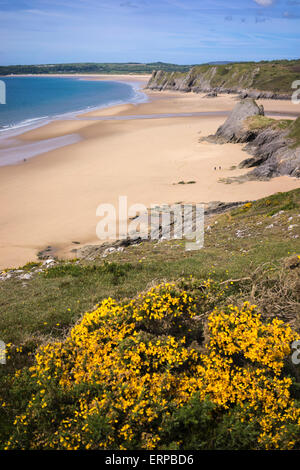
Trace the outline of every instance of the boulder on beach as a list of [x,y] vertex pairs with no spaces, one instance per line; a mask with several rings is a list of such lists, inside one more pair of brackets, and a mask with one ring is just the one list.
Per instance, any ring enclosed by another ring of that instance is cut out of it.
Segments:
[[212,91],[208,93],[203,97],[206,98],[213,98],[218,97],[218,95],[216,91]]

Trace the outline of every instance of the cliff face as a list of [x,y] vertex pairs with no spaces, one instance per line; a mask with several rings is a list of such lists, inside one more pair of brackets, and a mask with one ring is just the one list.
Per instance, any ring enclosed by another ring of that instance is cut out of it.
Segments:
[[263,106],[258,106],[254,100],[250,98],[246,98],[237,103],[237,104],[223,125],[219,127],[213,139],[219,143],[240,142],[245,142],[254,134],[245,130],[244,122],[248,118],[254,116],[264,116],[264,110]]
[[[254,140],[249,140],[244,150],[252,156],[241,162],[239,168],[255,168],[246,175],[246,179],[259,179],[263,180],[278,176],[285,175],[300,178],[300,147],[295,145],[293,139],[290,138],[290,129],[280,129],[270,126],[264,129],[256,130],[252,138]],[[297,119],[299,125],[300,118]]]
[[260,98],[283,99],[289,99],[293,91],[291,87],[293,81],[299,79],[300,65],[277,62],[271,62],[269,63],[244,63],[225,65],[208,65],[196,66],[190,69],[189,72],[175,72],[153,71],[152,75],[148,83],[147,88],[154,90],[176,90],[185,92],[208,93],[238,93],[242,98],[249,97],[256,99]]
[[241,182],[247,180],[256,179],[265,180],[275,176],[288,175],[300,178],[300,117],[294,121],[284,120],[276,120],[265,117],[263,107],[258,107],[254,100],[250,99],[246,99],[239,102],[234,109],[223,125],[219,127],[215,135],[211,135],[203,139],[216,144],[230,143],[246,143],[244,150],[251,155],[240,163],[239,168],[254,168],[250,172],[243,176],[236,178],[230,178],[228,182],[236,180]]

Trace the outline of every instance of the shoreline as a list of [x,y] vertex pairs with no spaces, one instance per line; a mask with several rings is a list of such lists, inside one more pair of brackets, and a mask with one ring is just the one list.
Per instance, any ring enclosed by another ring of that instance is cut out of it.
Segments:
[[0,75],[0,76],[7,77],[13,76],[14,77],[21,76],[25,77],[28,76],[32,77],[33,76],[57,76],[55,77],[64,76],[75,76],[94,77],[98,78],[107,77],[123,77],[124,79],[128,79],[128,77],[132,77],[137,79],[141,77],[143,79],[147,79],[152,76],[150,75],[152,74],[139,74],[135,73],[131,74],[104,74],[90,73],[92,74],[86,73],[58,73],[54,74],[50,73],[51,74],[43,73],[45,74],[40,73],[42,74],[18,74]]
[[[224,115],[199,116],[195,115],[169,117],[170,114],[206,112],[227,113],[236,105],[235,96],[222,96],[212,99],[205,98],[201,95],[172,92],[161,93],[143,90],[151,100],[146,103],[119,105],[91,111],[81,115],[89,118],[138,116],[136,119],[103,120],[57,120],[38,128],[22,133],[18,138],[25,144],[35,144],[44,140],[74,134],[80,135],[81,141],[34,156],[24,163],[0,167],[0,197],[2,209],[0,216],[0,268],[18,267],[37,259],[37,253],[48,246],[52,246],[59,258],[73,257],[74,241],[80,242],[79,248],[87,244],[101,244],[96,235],[96,226],[100,219],[96,217],[96,210],[100,203],[110,203],[117,207],[119,195],[128,195],[128,204],[141,203],[148,207],[152,204],[195,203],[220,200],[226,202],[257,199],[281,191],[286,191],[300,187],[300,181],[289,177],[274,178],[267,182],[251,182],[227,185],[220,182],[221,178],[245,174],[248,170],[232,169],[246,157],[241,144],[226,144],[221,146],[199,142],[200,137],[213,133],[225,120]],[[280,103],[269,100],[258,100],[259,104],[264,104],[266,112],[287,113],[296,110],[290,102]],[[168,116],[144,120],[139,116],[166,115]],[[179,185],[179,181],[193,181],[197,183],[188,185]],[[221,167],[221,171],[214,171],[214,166]]]
[[135,82],[146,83],[150,79],[151,75],[145,74],[141,75],[137,74],[129,74],[127,75],[123,74],[117,75],[119,74],[12,74],[10,75],[0,75],[0,77],[6,78],[13,77],[31,77],[29,78],[38,77],[46,77],[50,78],[53,77],[57,78],[61,77],[72,78],[72,77],[84,79],[90,80],[88,79],[103,81],[109,80],[112,81],[131,82]]
[[[88,107],[51,116],[39,117],[24,120],[10,127],[0,129],[0,142],[6,139],[10,139],[12,137],[17,137],[27,131],[30,130],[41,127],[55,120],[73,118],[89,112],[107,108],[120,104],[125,104],[128,102],[110,102],[106,104],[93,107]],[[101,77],[84,75],[83,74],[77,75],[73,74],[54,74],[49,76],[46,74],[29,75],[10,75],[4,77],[24,77],[67,78],[75,78],[84,80],[103,81],[112,81],[125,83],[132,87],[135,93],[140,94],[140,98],[137,97],[136,103],[148,101],[142,97],[143,94],[146,98],[146,94],[143,91],[142,85],[147,83],[147,77],[146,75],[140,78],[136,75],[130,76],[121,75],[119,80],[115,79],[115,75],[112,76],[113,78],[109,80],[107,75],[102,75]],[[135,103],[135,101],[131,101],[130,102]]]

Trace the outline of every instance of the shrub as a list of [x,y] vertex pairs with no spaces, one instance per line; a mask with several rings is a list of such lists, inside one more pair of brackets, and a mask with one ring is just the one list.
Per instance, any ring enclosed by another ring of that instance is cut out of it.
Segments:
[[15,387],[20,387],[20,382],[26,380],[26,388],[31,387],[30,398],[15,420],[15,428],[6,445],[7,449],[146,449],[220,448],[283,449],[298,448],[297,434],[300,417],[300,410],[290,396],[291,379],[282,375],[285,360],[291,352],[290,345],[298,336],[290,327],[275,319],[268,323],[263,323],[255,307],[246,302],[241,309],[232,305],[222,309],[215,308],[208,320],[209,339],[203,347],[203,326],[200,320],[215,297],[223,295],[211,281],[199,285],[183,281],[177,284],[166,283],[156,287],[125,304],[108,298],[93,312],[85,314],[80,322],[74,326],[65,340],[46,344],[38,350],[32,367],[15,378]]

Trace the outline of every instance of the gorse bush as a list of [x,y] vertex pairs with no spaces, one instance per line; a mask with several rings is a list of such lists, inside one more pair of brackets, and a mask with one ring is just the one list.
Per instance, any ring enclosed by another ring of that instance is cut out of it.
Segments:
[[[157,286],[126,303],[120,303],[108,297],[93,312],[85,314],[80,322],[74,326],[65,340],[46,344],[38,349],[32,367],[16,374],[13,387],[26,390],[26,399],[14,422],[14,431],[6,444],[6,449],[223,449],[291,449],[299,447],[300,409],[291,396],[292,379],[282,374],[286,358],[291,354],[290,344],[299,337],[290,327],[275,319],[267,323],[263,322],[255,306],[246,303],[240,308],[230,305],[223,309],[213,306],[223,295],[222,289],[210,280],[200,285],[192,280],[178,283],[168,283]],[[205,332],[203,326],[203,320],[211,310],[208,320]]]

